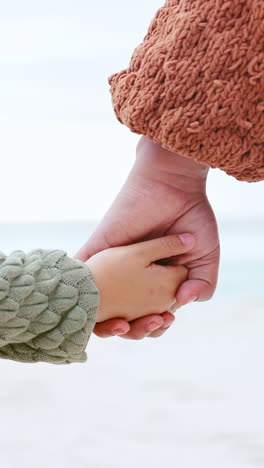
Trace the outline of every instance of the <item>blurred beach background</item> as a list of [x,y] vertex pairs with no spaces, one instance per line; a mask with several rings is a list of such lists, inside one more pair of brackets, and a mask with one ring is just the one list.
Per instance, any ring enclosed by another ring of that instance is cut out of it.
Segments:
[[[217,170],[211,170],[208,182],[208,195],[217,216],[222,250],[218,289],[211,302],[193,304],[178,310],[176,322],[163,337],[132,342],[118,338],[100,339],[93,335],[89,343],[87,363],[67,366],[33,365],[1,361],[0,409],[1,413],[0,442],[1,464],[4,468],[147,468],[198,468],[251,468],[264,466],[264,283],[264,183],[253,184],[241,183]],[[10,0],[6,3],[1,0],[0,35],[0,118],[1,130],[0,147],[2,166],[1,185],[0,249],[7,254],[15,249],[62,248],[72,256],[87,239],[123,184],[135,158],[135,147],[139,137],[117,122],[112,109],[107,76],[127,67],[132,51],[142,40],[155,11],[163,4],[160,0],[124,2],[120,0],[89,2],[85,0],[47,0],[43,2]]]

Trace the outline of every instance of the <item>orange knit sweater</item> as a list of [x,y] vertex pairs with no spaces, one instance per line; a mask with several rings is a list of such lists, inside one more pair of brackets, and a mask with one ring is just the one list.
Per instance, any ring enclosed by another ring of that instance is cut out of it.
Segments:
[[238,179],[250,182],[264,180],[264,0],[167,0],[164,6],[158,10],[143,41],[134,51],[128,68],[109,77],[110,88],[114,110],[119,121],[129,127],[132,132],[145,135],[150,139],[161,144],[165,148],[209,165],[213,168],[219,168]]

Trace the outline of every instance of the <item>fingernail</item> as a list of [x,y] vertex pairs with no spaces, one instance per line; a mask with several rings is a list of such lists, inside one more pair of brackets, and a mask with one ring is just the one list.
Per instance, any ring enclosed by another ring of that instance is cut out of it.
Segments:
[[196,295],[193,296],[192,295],[188,301],[185,305],[190,304],[192,302],[196,301],[198,298],[198,296]]
[[165,329],[169,328],[173,323],[175,321],[172,321],[167,323],[162,327]]
[[150,322],[147,327],[147,332],[152,332],[157,329],[161,326],[161,324],[157,322]]
[[169,313],[174,314],[178,307],[177,302],[176,304],[176,300],[175,303],[171,306],[168,308],[168,312],[171,312]]
[[193,236],[191,234],[185,233],[183,234],[179,234],[179,238],[180,238],[183,244],[187,246],[192,244],[193,240]]
[[120,329],[116,329],[112,331],[113,335],[121,335],[126,333],[124,330]]

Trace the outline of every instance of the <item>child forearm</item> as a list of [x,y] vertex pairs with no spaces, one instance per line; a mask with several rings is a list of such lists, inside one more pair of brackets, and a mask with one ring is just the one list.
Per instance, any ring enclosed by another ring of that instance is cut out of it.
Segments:
[[153,313],[162,313],[170,308],[175,302],[175,295],[178,287],[186,279],[188,272],[186,266],[157,265],[156,261],[185,253],[192,248],[194,241],[193,236],[185,233],[105,250],[93,256],[86,263],[69,258],[65,252],[58,250],[34,250],[27,254],[17,250],[7,257],[0,253],[0,357],[25,362],[36,362],[41,361],[60,364],[86,361],[85,349],[96,322],[107,320],[117,316],[130,320]]
[[32,362],[43,361],[53,363],[58,363],[82,362],[86,360],[85,348],[95,324],[97,307],[99,302],[99,294],[90,271],[84,263],[69,258],[64,251],[54,250],[39,250],[31,251],[28,255],[20,251],[16,251],[7,257],[0,253],[0,357],[25,362]]

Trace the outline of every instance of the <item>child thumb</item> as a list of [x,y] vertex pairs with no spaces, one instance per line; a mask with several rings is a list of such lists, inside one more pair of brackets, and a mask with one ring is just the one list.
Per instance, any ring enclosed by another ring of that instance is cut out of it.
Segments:
[[136,244],[139,250],[147,264],[159,260],[182,254],[190,250],[194,243],[194,237],[188,233],[181,234],[169,235]]

